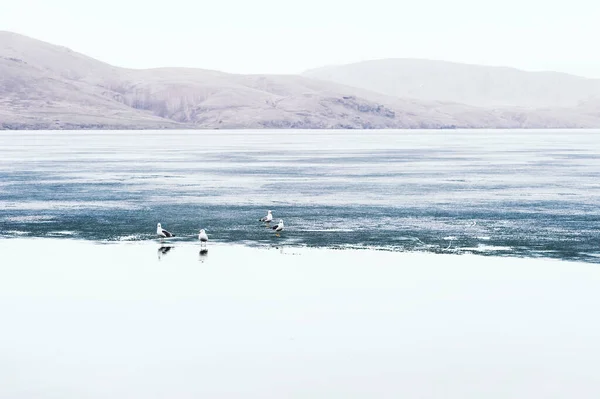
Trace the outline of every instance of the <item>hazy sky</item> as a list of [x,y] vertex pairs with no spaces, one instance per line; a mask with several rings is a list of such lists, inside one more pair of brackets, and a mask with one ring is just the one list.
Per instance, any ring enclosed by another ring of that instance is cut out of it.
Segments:
[[283,0],[174,0],[155,2],[147,0],[0,0],[0,30],[13,31],[65,46],[115,65],[129,67],[187,66],[244,73],[297,73],[312,67],[380,58],[423,58],[483,64],[512,66],[529,70],[556,70],[600,78],[600,55],[596,43],[600,33],[600,0],[555,1],[551,0],[373,0],[366,1],[332,0],[287,1]]

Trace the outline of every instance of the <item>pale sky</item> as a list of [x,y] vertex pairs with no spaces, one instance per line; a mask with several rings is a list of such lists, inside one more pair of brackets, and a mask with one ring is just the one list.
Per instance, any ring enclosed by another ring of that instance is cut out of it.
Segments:
[[597,42],[600,37],[600,0],[371,0],[367,1],[321,0],[290,1],[280,0],[170,0],[166,1],[118,0],[89,1],[83,0],[0,0],[0,30],[12,31],[64,46],[117,66],[136,68],[179,66],[214,69],[237,73],[298,73],[309,68],[381,58],[423,58],[480,64],[510,66],[528,70],[553,70],[600,78],[600,53]]

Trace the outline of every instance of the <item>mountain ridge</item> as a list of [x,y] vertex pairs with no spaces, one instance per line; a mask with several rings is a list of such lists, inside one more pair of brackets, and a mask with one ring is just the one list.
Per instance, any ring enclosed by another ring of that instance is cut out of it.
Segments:
[[600,79],[592,79],[561,72],[545,71],[538,72],[524,71],[516,68],[500,66],[486,66],[445,61],[413,59],[409,58],[393,58],[391,59],[371,60],[348,64],[313,69],[303,72],[304,76],[361,88],[396,97],[410,97],[423,100],[433,99],[485,107],[526,107],[530,108],[553,107],[570,107],[577,106],[579,101],[600,98]]
[[66,48],[10,32],[0,31],[0,129],[176,129],[201,128],[212,129],[309,128],[313,129],[382,128],[475,128],[568,127],[600,127],[600,116],[595,110],[595,99],[588,99],[583,107],[530,109],[521,107],[486,108],[444,100],[401,97],[349,85],[301,75],[232,74],[220,71],[190,68],[168,67],[138,70],[116,67]]
[[600,78],[592,78],[567,72],[548,70],[528,70],[506,65],[487,65],[468,62],[464,62],[450,61],[438,59],[428,58],[396,57],[392,57],[388,58],[377,58],[353,62],[338,64],[331,64],[307,69],[300,74],[305,74],[320,70],[324,70],[333,69],[350,65],[366,63],[375,63],[385,61],[412,61],[438,63],[449,64],[457,66],[478,67],[490,69],[517,71],[528,74],[553,74],[564,75],[576,78],[591,80],[600,80]]

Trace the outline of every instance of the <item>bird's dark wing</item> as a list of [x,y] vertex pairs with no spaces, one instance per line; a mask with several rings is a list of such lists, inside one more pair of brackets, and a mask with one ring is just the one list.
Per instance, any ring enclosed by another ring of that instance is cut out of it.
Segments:
[[162,231],[165,236],[168,237],[173,237],[175,236],[171,233],[163,229]]

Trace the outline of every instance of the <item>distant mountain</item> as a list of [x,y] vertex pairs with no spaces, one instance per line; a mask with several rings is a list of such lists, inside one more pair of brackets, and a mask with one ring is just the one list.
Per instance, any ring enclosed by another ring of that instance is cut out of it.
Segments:
[[437,61],[409,59],[384,59],[337,66],[324,67],[304,72],[305,76],[374,91],[395,97],[454,102],[484,107],[526,107],[530,108],[551,107],[576,107],[580,102],[600,98],[600,79],[589,79],[557,72],[528,72],[506,67],[493,67]]
[[584,127],[600,127],[600,116],[596,110],[594,96],[589,96],[579,107],[533,110],[522,108],[500,108],[490,109],[435,99],[416,99],[412,96],[401,97],[306,76],[282,75],[239,75],[199,69],[173,68],[138,70],[118,68],[61,47],[9,32],[0,32],[0,129],[93,129],[232,128],[441,128]]

